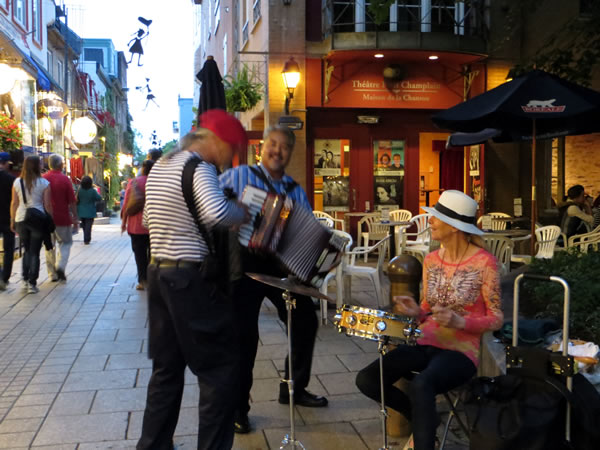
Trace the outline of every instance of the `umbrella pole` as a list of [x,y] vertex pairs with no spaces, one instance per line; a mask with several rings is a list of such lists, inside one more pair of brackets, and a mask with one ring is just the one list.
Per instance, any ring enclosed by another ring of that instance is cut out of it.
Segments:
[[536,205],[536,140],[536,120],[534,117],[533,121],[532,140],[532,184],[531,219],[531,229],[530,250],[532,257],[535,255],[535,241],[536,237],[535,233],[536,227],[536,214],[537,210]]

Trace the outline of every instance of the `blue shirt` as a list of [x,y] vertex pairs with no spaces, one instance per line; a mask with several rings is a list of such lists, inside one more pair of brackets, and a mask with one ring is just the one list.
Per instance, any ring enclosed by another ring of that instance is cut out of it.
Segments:
[[[269,191],[268,185],[262,180],[246,165],[243,165],[230,169],[223,173],[219,178],[220,187],[223,189],[229,188],[233,190],[240,199],[245,187],[249,185],[268,191]],[[305,192],[301,186],[295,183],[291,176],[284,175],[281,180],[275,180],[269,174],[260,164],[253,167],[255,167],[262,172],[271,183],[277,193],[286,195],[296,203],[311,211],[312,209]]]

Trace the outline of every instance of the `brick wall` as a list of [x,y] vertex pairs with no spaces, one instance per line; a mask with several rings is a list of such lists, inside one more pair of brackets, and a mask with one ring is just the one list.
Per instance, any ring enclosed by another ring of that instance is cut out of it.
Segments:
[[595,197],[600,193],[600,133],[587,135],[566,137],[565,162],[565,188],[567,189],[576,184],[580,184],[584,186],[589,194]]

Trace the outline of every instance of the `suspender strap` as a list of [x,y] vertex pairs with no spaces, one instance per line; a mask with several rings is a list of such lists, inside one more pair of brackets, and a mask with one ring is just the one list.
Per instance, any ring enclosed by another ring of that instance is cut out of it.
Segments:
[[[262,181],[267,185],[269,192],[276,194],[279,194],[271,182],[268,178],[264,173],[262,169],[256,166],[249,166],[249,169]],[[284,182],[284,186],[285,194],[288,194],[294,190],[298,184],[294,181],[289,182]]]
[[23,180],[24,179],[20,178],[20,183],[22,191],[23,198],[25,206],[27,206],[27,199],[24,186]]
[[185,163],[182,176],[182,188],[185,201],[190,212],[196,224],[208,247],[210,254],[215,255],[216,253],[212,236],[200,220],[194,199],[193,190],[193,179],[196,167],[204,161],[198,156],[194,156]]

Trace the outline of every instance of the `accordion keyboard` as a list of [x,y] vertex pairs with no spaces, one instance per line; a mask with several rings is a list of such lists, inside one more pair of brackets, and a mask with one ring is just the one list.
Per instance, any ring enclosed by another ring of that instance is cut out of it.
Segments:
[[254,222],[256,217],[261,213],[263,206],[268,194],[267,192],[251,186],[247,186],[242,197],[241,202],[247,206],[252,220],[249,222],[240,226],[238,239],[241,245],[248,247],[250,241],[254,232]]

